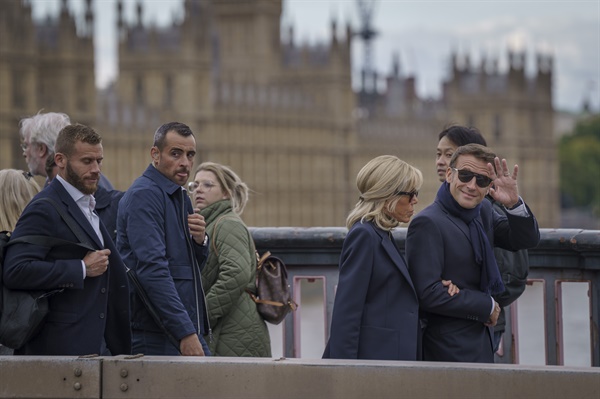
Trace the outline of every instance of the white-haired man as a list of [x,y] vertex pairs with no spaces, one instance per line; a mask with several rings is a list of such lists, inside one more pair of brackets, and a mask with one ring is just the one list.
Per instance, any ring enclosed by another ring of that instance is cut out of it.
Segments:
[[[45,187],[57,175],[57,169],[54,163],[54,148],[57,137],[62,128],[71,124],[69,116],[63,113],[52,112],[44,113],[39,112],[35,115],[22,119],[19,124],[20,128],[21,146],[25,160],[32,175],[37,175],[46,177]],[[101,174],[100,181],[100,186],[110,191],[114,189],[109,180]]]

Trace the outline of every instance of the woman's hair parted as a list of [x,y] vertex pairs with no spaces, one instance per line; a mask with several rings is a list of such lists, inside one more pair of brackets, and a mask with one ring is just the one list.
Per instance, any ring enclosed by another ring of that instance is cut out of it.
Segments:
[[194,176],[201,171],[213,172],[217,179],[217,183],[222,187],[223,191],[227,193],[231,201],[232,209],[236,214],[241,215],[248,201],[249,195],[249,188],[230,167],[220,164],[212,162],[203,162],[195,171]]
[[28,173],[21,170],[11,169],[0,170],[0,204],[0,231],[6,230],[11,231],[15,228],[17,221],[24,209],[34,196],[40,192],[40,187],[34,179]]
[[422,172],[395,156],[383,155],[370,160],[359,172],[356,181],[357,187],[361,194],[357,203],[346,219],[346,225],[349,229],[358,221],[372,221],[380,228],[384,230],[390,230],[398,226],[399,222],[390,215],[400,198],[397,194],[399,191],[408,192],[419,190],[423,182]]

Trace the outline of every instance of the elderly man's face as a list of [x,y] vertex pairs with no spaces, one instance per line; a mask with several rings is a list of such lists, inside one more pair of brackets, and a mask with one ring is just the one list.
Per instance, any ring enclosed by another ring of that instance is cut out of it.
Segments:
[[481,187],[476,184],[477,177],[474,175],[468,182],[462,182],[459,177],[459,171],[467,171],[490,178],[486,162],[471,155],[459,155],[454,169],[450,168],[447,170],[446,179],[450,186],[450,192],[454,199],[458,202],[460,206],[466,209],[470,209],[474,208],[483,201],[489,190],[489,184],[485,187]]
[[22,143],[21,147],[23,151],[23,156],[25,159],[28,167],[30,171],[33,175],[37,175],[46,176],[45,167],[45,160],[48,152],[46,146],[43,144],[35,142],[30,142],[29,138],[25,138]]

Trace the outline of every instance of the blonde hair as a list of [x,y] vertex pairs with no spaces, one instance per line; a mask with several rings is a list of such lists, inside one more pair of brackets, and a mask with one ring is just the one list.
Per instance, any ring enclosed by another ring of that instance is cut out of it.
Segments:
[[18,219],[24,209],[34,196],[40,192],[40,188],[36,181],[28,174],[24,171],[13,169],[0,170],[0,230],[6,230],[10,231],[14,230]]
[[400,198],[397,194],[399,191],[408,192],[419,190],[423,182],[422,173],[416,168],[394,156],[384,155],[375,158],[368,162],[359,172],[356,179],[357,187],[361,194],[357,203],[346,219],[346,225],[349,230],[357,221],[371,221],[380,228],[388,231],[398,226],[399,222],[390,215]]
[[201,171],[206,171],[214,173],[218,182],[231,201],[232,209],[236,214],[241,215],[247,203],[249,195],[249,188],[232,169],[224,165],[212,162],[203,162],[195,171],[194,176]]

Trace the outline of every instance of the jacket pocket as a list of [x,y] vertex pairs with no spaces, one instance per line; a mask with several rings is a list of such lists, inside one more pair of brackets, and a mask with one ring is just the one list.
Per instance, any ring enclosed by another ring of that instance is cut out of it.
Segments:
[[193,279],[193,275],[191,267],[188,265],[179,265],[181,266],[175,265],[171,265],[169,268],[171,275],[174,280],[176,279],[181,280],[191,280]]

